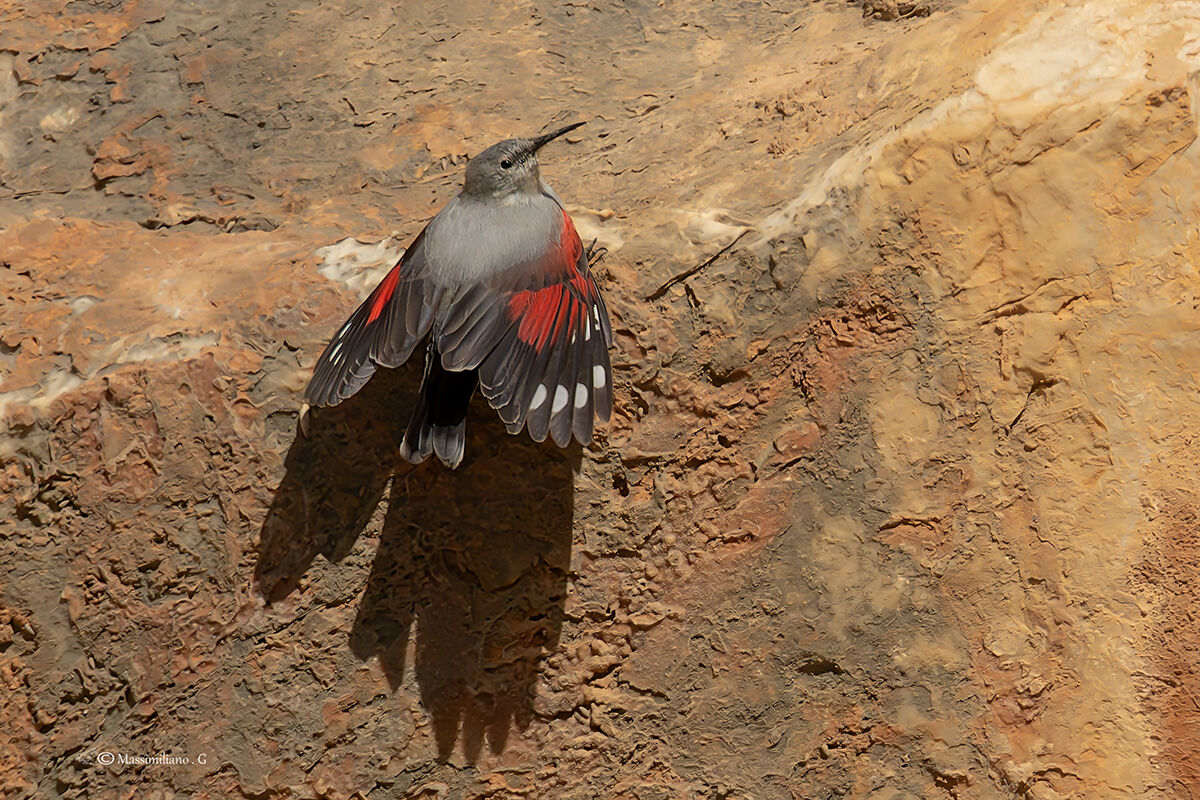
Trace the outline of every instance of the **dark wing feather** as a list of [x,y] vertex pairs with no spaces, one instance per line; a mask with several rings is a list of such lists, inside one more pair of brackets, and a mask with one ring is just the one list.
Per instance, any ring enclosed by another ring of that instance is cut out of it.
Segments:
[[429,330],[443,294],[425,278],[424,235],[423,230],[398,262],[331,340],[318,360],[305,394],[307,403],[314,406],[334,406],[354,394],[367,382],[378,366],[394,367],[402,364]]

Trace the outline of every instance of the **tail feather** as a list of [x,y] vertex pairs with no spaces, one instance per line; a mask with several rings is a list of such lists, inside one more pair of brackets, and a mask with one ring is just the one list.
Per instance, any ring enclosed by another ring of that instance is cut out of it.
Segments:
[[402,457],[414,464],[424,462],[432,453],[453,470],[461,463],[465,449],[465,432],[467,411],[478,380],[476,370],[453,372],[444,369],[436,349],[431,344],[419,399],[409,423],[400,450]]
[[434,452],[443,463],[452,469],[457,468],[463,459],[465,448],[465,420],[454,426],[439,426],[430,428],[430,436]]

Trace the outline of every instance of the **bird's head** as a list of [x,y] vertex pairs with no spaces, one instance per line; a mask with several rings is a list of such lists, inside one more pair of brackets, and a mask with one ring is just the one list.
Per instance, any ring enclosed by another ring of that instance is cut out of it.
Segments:
[[466,168],[463,194],[474,197],[504,197],[522,192],[534,193],[539,191],[541,181],[537,154],[539,149],[548,142],[584,124],[579,122],[534,138],[517,138],[505,140],[493,145],[470,160]]

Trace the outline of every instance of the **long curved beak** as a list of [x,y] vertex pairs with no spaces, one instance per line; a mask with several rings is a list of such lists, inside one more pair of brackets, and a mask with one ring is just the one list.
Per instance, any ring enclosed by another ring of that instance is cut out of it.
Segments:
[[552,132],[534,138],[532,144],[532,150],[535,152],[548,142],[581,126],[587,123],[582,121],[567,126]]

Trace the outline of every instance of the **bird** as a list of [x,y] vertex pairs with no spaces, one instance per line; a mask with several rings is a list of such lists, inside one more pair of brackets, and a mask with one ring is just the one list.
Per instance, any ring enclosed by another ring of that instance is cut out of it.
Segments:
[[612,409],[611,324],[607,308],[591,269],[590,256],[561,200],[541,176],[538,154],[546,144],[585,124],[577,122],[536,137],[506,139],[490,146],[467,162],[461,191],[429,221],[378,285],[332,338],[314,366],[301,413],[302,427],[309,407],[335,406],[358,392],[379,367],[399,367],[426,341],[426,357],[419,395],[400,447],[400,456],[416,465],[434,455],[449,468],[456,469],[464,459],[467,408],[478,388],[512,435],[525,429],[536,442],[550,438],[561,448],[573,439],[585,445],[592,439],[595,418],[607,423]]

